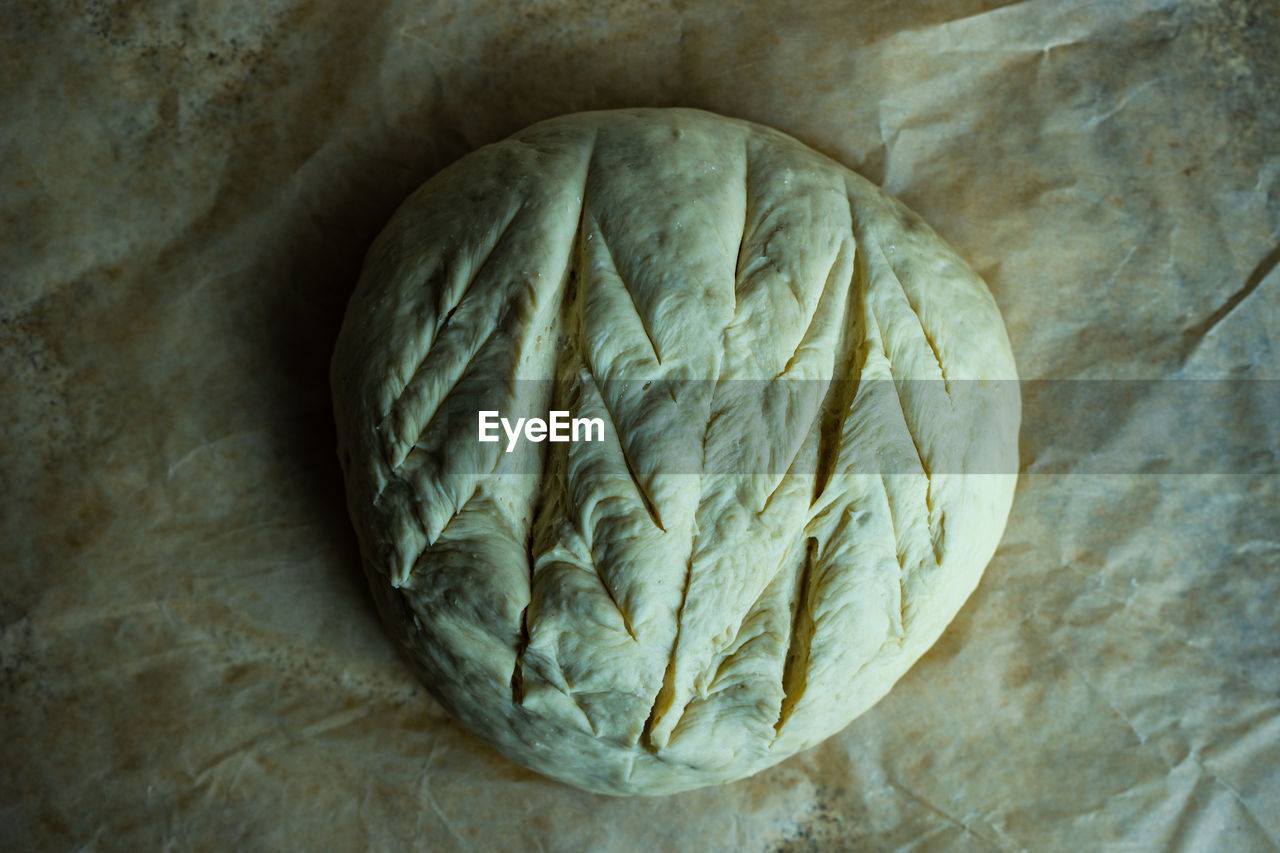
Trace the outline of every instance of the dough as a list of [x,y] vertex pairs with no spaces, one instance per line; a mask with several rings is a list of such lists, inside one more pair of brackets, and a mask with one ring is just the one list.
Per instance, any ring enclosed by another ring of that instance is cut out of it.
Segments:
[[[529,768],[585,789],[613,794],[663,794],[744,777],[822,740],[871,706],[933,643],[976,585],[999,540],[1012,501],[1020,404],[1011,349],[996,305],[982,281],[914,214],[854,173],[775,130],[693,109],[588,112],[549,120],[473,153],[436,175],[404,203],[370,250],[336,347],[332,375],[340,454],[365,569],[383,617],[435,695],[475,734]],[[515,422],[559,411],[604,421],[602,441],[478,440],[477,418],[485,410]]]

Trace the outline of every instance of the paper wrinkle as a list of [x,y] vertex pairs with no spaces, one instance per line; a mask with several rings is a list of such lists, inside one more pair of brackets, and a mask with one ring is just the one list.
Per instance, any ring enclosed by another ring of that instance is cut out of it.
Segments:
[[994,849],[1007,849],[1004,845],[984,836],[973,829],[967,820],[958,818],[928,798],[891,777],[886,777],[885,784],[900,795],[922,806],[949,825],[957,828],[965,835],[970,835],[988,844]]
[[938,22],[928,27],[895,33],[891,38],[922,39],[926,42],[915,47],[928,55],[955,53],[1046,53],[1057,48],[1097,41],[1109,41],[1113,34],[1144,15],[1165,12],[1183,5],[1176,0],[1148,0],[1144,2],[1115,3],[1104,0],[1089,0],[1083,3],[1064,4],[1048,0],[1016,0],[1000,7]]
[[[1245,0],[944,1],[849,5],[825,0],[776,12],[713,2],[495,4],[279,4],[263,11],[216,1],[190,10],[162,1],[128,7],[13,4],[0,37],[9,57],[0,214],[0,476],[8,497],[0,517],[0,727],[0,849],[127,847],[535,850],[1101,849],[1280,849],[1280,481],[1277,460],[1277,268],[1280,264],[1280,21]],[[988,278],[1025,380],[1092,379],[1246,381],[1213,417],[1167,408],[1168,388],[1086,411],[1024,396],[1023,473],[1005,541],[975,594],[932,651],[879,704],[840,735],[750,780],[661,800],[616,800],[575,792],[509,764],[456,725],[394,653],[362,582],[334,455],[327,372],[334,336],[369,242],[409,191],[458,156],[540,119],[579,109],[671,104],[701,107],[778,126],[885,184]],[[1144,445],[1166,454],[1215,460],[1219,474],[1099,473],[1108,458]],[[1070,456],[1077,436],[1096,438],[1085,457]]]
[[[1225,793],[1248,821],[1250,826],[1256,828],[1271,845],[1280,848],[1280,842],[1275,833],[1264,824],[1235,789],[1200,761],[1192,756],[1187,759],[1198,773],[1200,781],[1206,781],[1215,786],[1219,792]],[[1172,845],[1174,849],[1186,849],[1190,850],[1205,849],[1221,843],[1223,831],[1214,827],[1200,831],[1201,824],[1196,822],[1197,814],[1191,813],[1189,821],[1180,820],[1178,826],[1179,832],[1175,834],[1175,839],[1181,836],[1183,828],[1189,822],[1191,826],[1190,832],[1195,840],[1184,848]],[[1186,804],[1182,818],[1187,818],[1193,807],[1191,803]],[[1211,814],[1207,819],[1212,820],[1218,816]]]
[[1186,335],[1198,344],[1254,294],[1263,283],[1272,277],[1273,273],[1280,264],[1280,244],[1277,244],[1258,264],[1240,288],[1229,296],[1225,301],[1203,320],[1187,331]]

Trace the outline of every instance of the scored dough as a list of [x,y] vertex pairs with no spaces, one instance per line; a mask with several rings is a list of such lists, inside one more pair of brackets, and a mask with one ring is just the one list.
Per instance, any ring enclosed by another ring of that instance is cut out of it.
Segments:
[[[824,739],[872,705],[933,643],[975,587],[1001,536],[1014,490],[1020,404],[1012,353],[997,307],[982,281],[916,216],[865,179],[776,130],[694,109],[588,112],[545,121],[464,158],[431,179],[405,202],[371,248],[337,343],[331,371],[340,455],[365,569],[383,618],[434,694],[473,732],[516,762],[583,789],[613,794],[661,794],[742,778]],[[606,421],[605,441],[481,443],[476,414],[484,408],[512,420],[561,410]]]

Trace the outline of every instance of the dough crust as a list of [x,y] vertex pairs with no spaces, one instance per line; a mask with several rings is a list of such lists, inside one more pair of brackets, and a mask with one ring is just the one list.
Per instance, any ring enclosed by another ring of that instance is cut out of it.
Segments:
[[[997,307],[982,281],[914,214],[861,177],[776,130],[692,109],[587,112],[546,121],[462,158],[407,199],[371,249],[338,341],[331,370],[341,460],[367,575],[383,616],[435,695],[472,731],[516,762],[581,788],[613,794],[667,794],[749,775],[835,733],[879,699],[937,638],[976,585],[1001,536],[1015,486],[1019,396],[1012,353]],[[475,429],[479,409],[539,418],[556,408],[607,420],[602,443],[480,443]]]

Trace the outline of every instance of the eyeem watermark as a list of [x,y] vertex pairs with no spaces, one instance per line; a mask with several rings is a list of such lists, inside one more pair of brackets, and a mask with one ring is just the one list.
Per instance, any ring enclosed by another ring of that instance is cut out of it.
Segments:
[[[523,441],[569,441],[571,449],[665,475],[817,476],[830,470],[842,475],[922,474],[922,452],[930,476],[948,474],[1277,476],[1280,472],[1280,379],[857,379],[681,379],[639,376],[598,380],[599,395],[588,385],[566,380],[464,378],[440,408],[441,424],[421,432],[416,447],[457,471],[478,474],[542,474],[542,453],[515,452]],[[571,413],[600,412],[603,419],[579,420],[576,447]],[[505,439],[498,410],[509,413]],[[480,440],[496,446],[474,443],[479,412]],[[641,430],[646,441],[631,440]]]
[[559,410],[549,411],[547,420],[540,418],[517,418],[514,424],[494,410],[478,411],[478,438],[480,442],[498,442],[500,438],[496,431],[500,425],[507,438],[506,453],[511,453],[522,437],[535,444],[547,440],[554,442],[604,441],[604,422],[602,418],[570,418],[569,411]]

